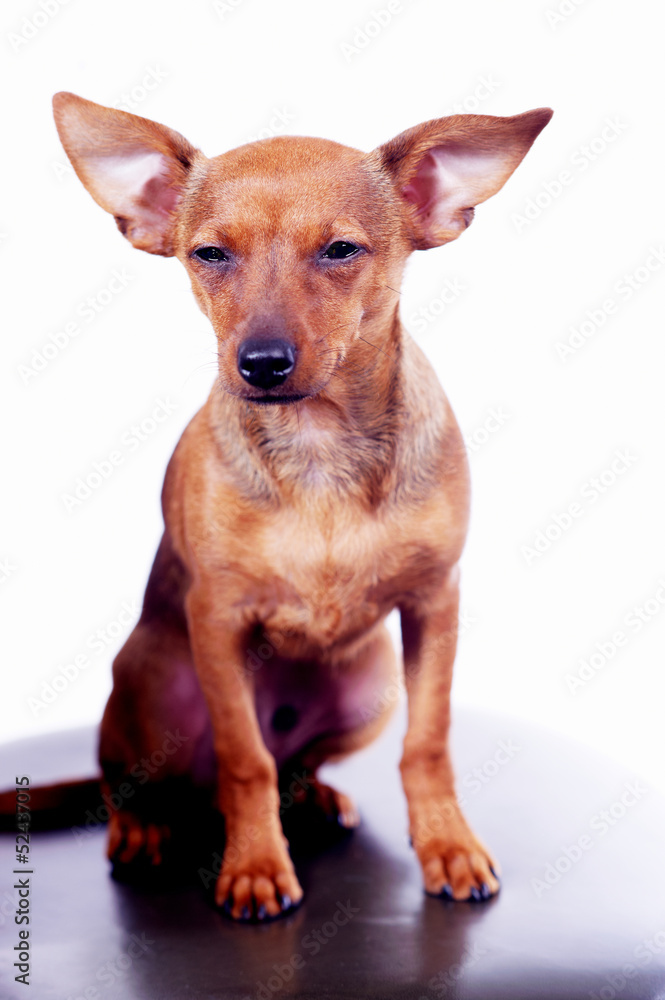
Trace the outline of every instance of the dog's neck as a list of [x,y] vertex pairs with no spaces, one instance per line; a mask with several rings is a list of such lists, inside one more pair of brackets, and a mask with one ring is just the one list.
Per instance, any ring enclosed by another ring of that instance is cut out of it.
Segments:
[[220,428],[216,436],[225,459],[231,461],[241,489],[251,496],[275,500],[292,498],[295,493],[320,499],[323,495],[356,497],[371,505],[379,503],[387,488],[402,420],[402,333],[397,307],[393,305],[363,322],[354,341],[326,387],[316,396],[292,404],[268,406],[249,403],[216,390],[210,398],[213,428]]

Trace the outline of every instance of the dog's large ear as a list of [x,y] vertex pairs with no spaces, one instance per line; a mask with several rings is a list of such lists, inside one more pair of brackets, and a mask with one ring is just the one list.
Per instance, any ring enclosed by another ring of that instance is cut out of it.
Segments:
[[98,204],[114,216],[119,229],[136,248],[167,256],[173,255],[173,228],[174,214],[193,160],[202,155],[178,133],[162,125],[126,112],[101,106],[70,93],[60,92],[53,97],[54,116],[60,139],[78,177]]
[[458,237],[471,222],[476,206],[498,192],[526,154],[536,137],[549,121],[553,113],[551,109],[541,108],[510,117],[475,115],[457,115],[430,121],[405,131],[375,151],[382,168],[390,174],[400,196],[406,204],[414,249],[424,249],[441,245]]

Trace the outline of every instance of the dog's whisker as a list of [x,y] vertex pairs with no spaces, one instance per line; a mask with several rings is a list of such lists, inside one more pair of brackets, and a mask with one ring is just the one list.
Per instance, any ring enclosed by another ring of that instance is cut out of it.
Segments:
[[354,325],[350,322],[347,322],[334,327],[329,330],[323,335],[314,342],[315,345],[326,339],[330,334],[334,332],[347,326]]
[[389,358],[393,358],[393,355],[385,351],[381,348],[362,337],[360,334],[358,334],[359,338],[365,343],[372,347]]
[[[354,365],[349,361],[348,357],[340,357],[335,363],[325,374],[328,374],[336,368],[344,366],[346,370],[362,375],[366,373],[362,367]],[[317,357],[322,358],[324,355],[332,353],[338,354],[339,353],[337,348],[330,348],[317,353]]]
[[183,383],[183,387],[187,386],[193,378],[201,372],[211,370],[218,371],[218,364],[214,361],[209,361],[197,366],[189,372]]
[[343,367],[347,370],[359,374],[366,374],[366,370],[364,367],[351,363],[348,358],[341,358],[338,364],[338,367]]

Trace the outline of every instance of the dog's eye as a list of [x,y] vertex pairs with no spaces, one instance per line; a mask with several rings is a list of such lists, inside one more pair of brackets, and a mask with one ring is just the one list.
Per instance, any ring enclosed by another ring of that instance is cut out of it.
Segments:
[[195,250],[195,256],[206,262],[211,262],[228,261],[228,257],[222,250],[217,247],[205,247]]
[[344,241],[336,241],[329,246],[322,256],[329,259],[342,259],[350,257],[358,253],[360,248],[351,243]]

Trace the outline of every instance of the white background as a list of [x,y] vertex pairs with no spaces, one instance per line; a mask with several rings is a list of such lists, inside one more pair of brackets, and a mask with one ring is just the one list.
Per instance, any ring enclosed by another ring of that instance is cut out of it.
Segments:
[[[471,229],[452,245],[412,256],[404,286],[402,314],[442,379],[463,430],[472,440],[473,511],[463,570],[463,611],[469,623],[458,650],[455,701],[527,718],[601,749],[663,787],[663,655],[665,554],[663,523],[663,350],[658,298],[663,276],[662,35],[646,2],[562,1],[559,16],[555,1],[455,3],[401,0],[386,26],[358,34],[388,2],[276,3],[265,0],[183,3],[160,0],[66,3],[13,1],[2,8],[3,188],[0,253],[4,285],[0,555],[3,681],[0,733],[8,739],[97,721],[110,688],[110,661],[129,628],[114,626],[123,606],[138,603],[161,531],[159,495],[165,465],[183,427],[204,400],[214,375],[214,340],[178,261],[141,254],[125,242],[66,166],[49,110],[52,93],[68,89],[105,105],[130,101],[130,110],[173,126],[211,156],[270,129],[322,136],[368,150],[413,124],[458,110],[503,115],[549,104],[556,114],[506,188],[478,210]],[[126,460],[86,501],[69,513],[61,497],[119,447]],[[567,530],[529,563],[522,549],[576,500],[582,512]],[[132,452],[124,435],[149,415],[161,397],[177,404],[173,413]],[[81,332],[37,373],[24,374],[51,337],[75,320]],[[590,336],[564,361],[555,348],[611,297],[617,310],[585,328]],[[48,706],[36,703],[67,664],[85,652],[90,663]],[[584,485],[609,468],[618,449],[634,459],[594,503]],[[100,304],[114,270],[126,273],[127,285],[88,323],[78,310],[90,295]],[[595,651],[598,671],[573,694],[565,681]],[[627,641],[610,659],[596,649],[619,630]],[[116,635],[95,654],[88,641],[100,627]],[[639,629],[625,622],[636,606],[655,612]],[[437,299],[454,280],[462,290],[442,311]],[[629,297],[617,287],[636,271],[642,281]],[[413,322],[420,308],[440,311],[431,322]],[[499,408],[504,423],[490,433],[485,421]]]

